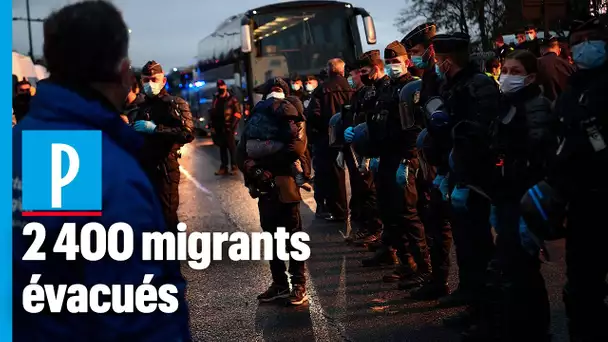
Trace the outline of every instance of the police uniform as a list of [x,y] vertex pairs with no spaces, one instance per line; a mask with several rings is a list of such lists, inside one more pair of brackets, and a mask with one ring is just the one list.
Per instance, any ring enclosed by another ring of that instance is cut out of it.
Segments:
[[[433,272],[431,281],[420,288],[411,292],[411,298],[425,300],[434,299],[449,294],[448,280],[450,265],[450,254],[452,246],[452,232],[449,217],[449,205],[442,198],[438,188],[433,187],[432,183],[438,169],[430,163],[423,150],[419,148],[418,157],[421,167],[417,179],[419,215],[424,225],[431,258]],[[421,128],[425,127],[424,118],[421,118],[423,100],[428,99],[438,94],[440,84],[434,67],[434,54],[430,53],[428,57],[428,63],[422,74],[422,83],[419,89],[413,95],[402,92],[402,100],[407,108],[411,108],[408,113],[414,125]],[[436,27],[434,23],[424,23],[415,28],[402,39],[403,45],[408,49],[420,44],[429,47],[429,51],[434,51],[432,45],[432,39],[436,34]]]
[[[182,98],[171,96],[164,89],[156,96],[146,98],[139,108],[135,121],[144,120],[153,122],[157,125],[153,134],[145,135],[146,143],[141,152],[141,160],[142,166],[156,189],[162,205],[168,229],[176,231],[179,220],[177,214],[179,203],[179,189],[180,173],[178,159],[180,155],[179,149],[184,145],[194,140],[192,115],[188,104]],[[162,67],[154,61],[150,61],[142,68],[142,76],[150,76],[163,73]]]
[[[358,114],[358,120],[363,120],[367,121],[367,117],[375,110],[380,96],[383,92],[385,88],[390,88],[391,82],[389,77],[385,75],[369,85],[364,86],[358,95],[362,97],[357,110]],[[392,265],[399,263],[398,259],[394,250],[382,243],[382,248],[377,249],[372,258],[362,260],[363,266],[369,266]],[[373,66],[374,61],[381,60],[380,50],[370,50],[361,55],[358,60],[359,67],[361,68],[369,66]],[[365,147],[364,151],[359,152],[363,157],[372,158],[376,158],[379,156],[380,146],[374,141],[369,141]],[[373,176],[374,185],[376,186],[376,197],[377,195],[377,187],[376,183],[378,179],[377,174]],[[379,204],[377,202],[377,209],[380,210]]]
[[[402,127],[399,109],[401,88],[416,79],[411,74],[406,73],[398,78],[391,80],[389,85],[380,89],[375,108],[367,113],[366,121],[370,131],[370,138],[379,148],[379,157],[380,161],[376,181],[380,214],[384,227],[382,240],[386,247],[391,246],[395,248],[402,265],[390,275],[384,277],[384,281],[412,281],[412,286],[418,285],[431,275],[431,265],[423,225],[418,214],[418,193],[416,187],[416,174],[419,168],[415,143],[418,131],[414,128],[404,131]],[[384,59],[390,59],[408,55],[402,43],[395,41],[387,46],[384,52]],[[396,173],[402,162],[408,171],[405,189],[398,185],[395,178]]]
[[[459,288],[455,294],[447,298],[445,304],[456,304],[471,303],[472,313],[477,313],[483,299],[480,295],[485,285],[486,268],[493,254],[494,245],[489,223],[490,207],[489,200],[467,187],[485,180],[489,171],[480,166],[490,145],[487,140],[490,126],[498,112],[500,93],[495,82],[470,63],[453,75],[447,76],[440,90],[443,105],[431,113],[429,108],[430,102],[424,105],[427,112],[427,128],[439,157],[435,161],[439,178],[444,176],[449,185],[447,194],[451,204],[452,213],[451,218],[454,241],[457,246],[457,261],[459,268]],[[468,54],[470,39],[468,35],[461,33],[436,35],[433,39],[434,48],[437,55]],[[452,172],[449,160],[455,160],[460,165],[468,166],[464,172]]]
[[[353,238],[356,244],[365,245],[376,242],[379,238],[382,231],[382,223],[379,215],[377,203],[377,195],[372,172],[366,169],[368,159],[362,156],[357,155],[351,144],[345,146],[343,150],[345,164],[348,169],[351,189],[351,197],[349,203],[349,207],[352,220],[360,225],[358,230]],[[363,86],[357,89],[351,100],[350,105],[344,107],[342,113],[342,128],[354,127],[359,124],[365,122],[365,112],[362,110],[365,105],[366,98],[369,98],[369,92],[373,91],[372,87]],[[358,65],[354,68],[359,69]]]
[[[608,291],[606,280],[608,273],[608,255],[605,251],[608,232],[606,225],[606,199],[608,195],[608,182],[606,176],[608,172],[608,118],[606,114],[608,103],[606,92],[608,85],[608,63],[605,58],[603,64],[576,71],[570,78],[568,84],[556,102],[555,111],[562,124],[563,135],[558,149],[555,163],[551,169],[545,187],[540,184],[534,189],[540,189],[544,195],[532,202],[540,202],[545,214],[549,216],[545,221],[552,221],[552,214],[564,210],[566,219],[566,249],[567,283],[564,290],[564,300],[569,323],[570,341],[608,341],[608,331],[605,326],[608,321],[608,308],[604,302]],[[603,32],[604,42],[608,28],[608,24],[599,17],[576,23],[571,30],[571,34],[583,31]],[[556,194],[563,198],[562,208],[553,208],[554,204],[562,202],[555,196],[550,196],[544,187],[552,188]],[[538,227],[527,222],[528,226],[544,239],[543,235],[538,232]],[[544,198],[551,198],[550,206],[545,206]],[[586,57],[584,52],[578,58]],[[592,60],[598,60],[596,56],[592,56]],[[531,196],[532,188],[526,196]]]

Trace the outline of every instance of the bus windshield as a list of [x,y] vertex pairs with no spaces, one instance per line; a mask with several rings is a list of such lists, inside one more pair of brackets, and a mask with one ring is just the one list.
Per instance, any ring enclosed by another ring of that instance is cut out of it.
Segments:
[[259,84],[271,77],[287,77],[291,74],[296,73],[300,75],[317,74],[323,69],[329,59],[337,57],[349,62],[355,59],[355,48],[350,26],[349,12],[342,8],[325,8],[316,10],[292,10],[254,16],[254,38],[256,47],[254,84]]

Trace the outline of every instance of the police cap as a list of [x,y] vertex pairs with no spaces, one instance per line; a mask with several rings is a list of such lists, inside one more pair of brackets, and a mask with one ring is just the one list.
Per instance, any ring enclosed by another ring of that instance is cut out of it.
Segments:
[[541,45],[542,46],[551,46],[558,43],[558,38],[555,36],[551,35],[547,38],[538,39]]
[[432,39],[436,34],[436,25],[433,23],[425,23],[418,26],[408,33],[400,42],[405,46],[406,49],[410,49],[414,46],[420,44],[430,44]]
[[362,68],[368,66],[373,66],[376,60],[381,60],[381,59],[379,50],[371,50],[364,53],[360,56],[358,60],[359,68]]
[[393,41],[385,48],[384,53],[384,59],[388,59],[395,58],[401,56],[407,56],[407,52],[405,47],[399,42],[397,41]]
[[152,76],[158,74],[164,74],[164,72],[161,65],[155,61],[151,60],[146,63],[142,69],[141,74],[145,76]]
[[469,51],[470,40],[470,36],[464,33],[457,32],[452,34],[439,34],[433,37],[432,41],[434,48],[436,54],[446,54],[465,51]]

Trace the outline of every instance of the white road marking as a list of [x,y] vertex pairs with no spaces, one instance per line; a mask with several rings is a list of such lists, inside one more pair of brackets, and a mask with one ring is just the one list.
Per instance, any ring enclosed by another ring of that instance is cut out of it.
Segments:
[[209,196],[213,196],[212,192],[195,179],[186,169],[181,166],[179,166],[180,172],[182,172],[186,177],[188,179],[201,191],[207,195]]
[[[307,288],[309,299],[309,312],[312,324],[313,333],[315,337],[315,341],[330,341],[332,338],[329,327],[331,323],[329,322],[328,318],[331,318],[317,301],[318,296],[312,279],[307,269],[306,273],[306,277],[308,281]],[[213,197],[213,193],[203,185],[184,168],[180,165],[179,169],[196,187],[198,189],[209,197]],[[309,207],[313,214],[316,210],[316,204],[313,196],[308,196],[302,198],[302,202]],[[333,322],[337,327],[339,334],[343,336],[344,332],[343,326],[337,322]]]

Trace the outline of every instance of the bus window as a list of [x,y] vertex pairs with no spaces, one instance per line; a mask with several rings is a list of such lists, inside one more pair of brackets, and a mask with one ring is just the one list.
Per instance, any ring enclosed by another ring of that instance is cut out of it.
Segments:
[[316,10],[292,10],[254,16],[255,24],[254,36],[256,40],[257,60],[273,56],[285,56],[288,74],[294,73],[305,74],[318,74],[330,58],[340,57],[350,60],[354,60],[356,56],[344,56],[344,53],[353,54],[350,34],[348,29],[349,21],[347,14],[343,9],[324,9]]

